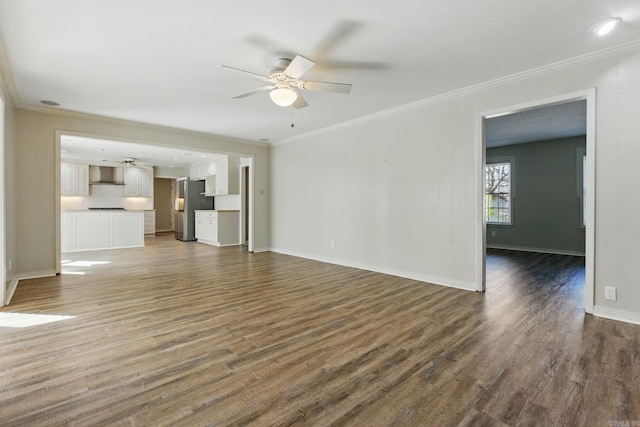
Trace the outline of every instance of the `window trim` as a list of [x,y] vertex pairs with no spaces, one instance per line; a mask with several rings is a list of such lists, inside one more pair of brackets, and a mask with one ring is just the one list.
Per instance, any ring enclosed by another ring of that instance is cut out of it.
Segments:
[[587,204],[586,191],[587,177],[585,168],[588,162],[586,150],[586,147],[576,148],[576,195],[580,201],[579,218],[579,228],[584,230],[586,227],[586,202]]
[[492,222],[487,220],[486,191],[486,181],[483,180],[484,200],[484,215],[485,223],[490,226],[503,227],[512,227],[514,224],[514,204],[516,197],[516,179],[515,175],[516,161],[516,155],[506,156],[488,157],[485,162],[485,169],[482,173],[486,180],[486,167],[493,164],[504,163],[510,163],[510,196],[509,217],[510,219],[508,223],[504,222]]

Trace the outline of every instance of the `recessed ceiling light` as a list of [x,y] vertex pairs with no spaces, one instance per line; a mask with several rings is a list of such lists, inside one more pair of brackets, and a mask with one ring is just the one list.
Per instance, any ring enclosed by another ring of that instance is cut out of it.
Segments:
[[268,142],[271,140],[268,138],[261,138],[260,141],[263,142]]
[[194,154],[192,153],[185,153],[184,155],[190,156]]
[[45,105],[49,106],[53,106],[56,107],[60,106],[60,104],[54,101],[48,100],[41,100],[40,102]]
[[206,158],[207,156],[203,154],[202,156],[201,154],[201,158]]
[[145,156],[145,153],[144,153],[140,152],[142,153],[136,153],[140,156]]
[[616,25],[623,20],[619,17],[615,17],[597,23],[590,27],[589,31],[594,34],[598,36],[603,36],[609,33],[614,29]]
[[169,165],[169,168],[174,168],[174,166],[173,165]]
[[173,157],[173,159],[178,160],[179,160],[179,157]]

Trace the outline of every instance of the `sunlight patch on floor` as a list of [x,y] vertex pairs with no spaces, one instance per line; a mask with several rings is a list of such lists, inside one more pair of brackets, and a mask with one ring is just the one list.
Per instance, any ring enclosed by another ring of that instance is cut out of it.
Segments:
[[0,312],[0,327],[21,328],[45,324],[74,318],[77,316],[52,315],[20,313],[4,312]]
[[109,261],[102,261],[80,260],[76,261],[68,260],[62,260],[61,263],[62,270],[62,274],[79,275],[84,275],[88,273],[79,270],[76,268],[80,267],[84,268],[108,264],[112,263]]
[[111,262],[107,261],[89,261],[91,260],[83,261],[76,261],[64,260],[60,263],[65,266],[82,267],[90,267],[96,265],[101,265],[108,264]]

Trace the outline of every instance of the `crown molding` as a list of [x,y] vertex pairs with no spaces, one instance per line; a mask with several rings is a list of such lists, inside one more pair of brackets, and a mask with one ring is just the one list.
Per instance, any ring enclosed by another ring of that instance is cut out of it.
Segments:
[[11,67],[9,59],[6,53],[6,50],[3,38],[0,32],[0,73],[1,73],[13,105],[17,108],[21,103],[19,95],[17,89],[15,85]]
[[150,130],[171,132],[191,137],[196,137],[209,139],[213,138],[219,142],[224,142],[232,144],[241,144],[262,147],[269,147],[268,143],[225,136],[182,128],[159,125],[151,123],[117,118],[81,112],[55,107],[44,107],[28,105],[21,105],[16,109],[49,115],[55,115],[70,118],[99,121],[116,125],[128,125]]
[[513,74],[445,93],[403,105],[336,124],[271,143],[272,147],[292,143],[303,139],[346,128],[403,112],[413,110],[487,90],[508,84],[525,80],[563,70],[607,58],[614,57],[640,50],[640,39],[564,60],[518,73]]

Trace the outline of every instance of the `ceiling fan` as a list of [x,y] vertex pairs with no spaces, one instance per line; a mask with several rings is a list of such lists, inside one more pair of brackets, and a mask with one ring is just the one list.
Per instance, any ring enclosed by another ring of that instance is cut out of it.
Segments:
[[282,58],[278,59],[276,66],[265,76],[248,71],[225,65],[222,65],[222,67],[247,74],[264,81],[269,82],[269,85],[261,87],[245,93],[233,97],[233,99],[238,99],[259,93],[268,91],[271,99],[277,105],[285,107],[292,105],[297,109],[309,106],[299,90],[320,91],[342,93],[349,94],[352,86],[351,84],[326,82],[306,80],[302,80],[299,78],[317,63],[297,54],[294,59]]
[[126,166],[136,166],[136,161],[137,159],[129,157],[124,157],[123,159],[122,157],[121,163]]

